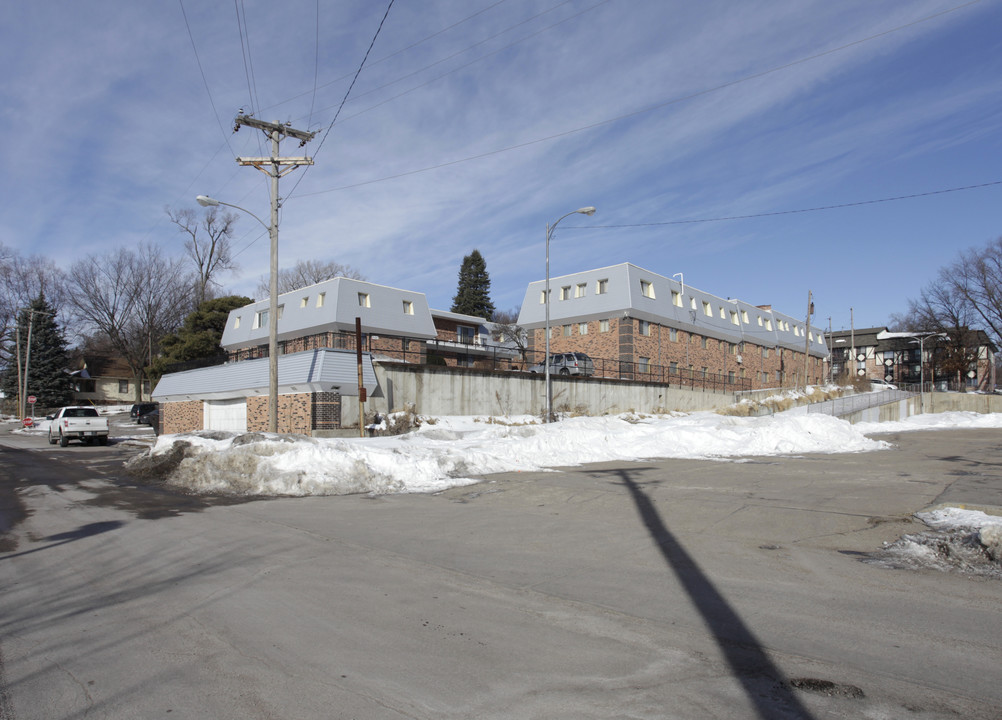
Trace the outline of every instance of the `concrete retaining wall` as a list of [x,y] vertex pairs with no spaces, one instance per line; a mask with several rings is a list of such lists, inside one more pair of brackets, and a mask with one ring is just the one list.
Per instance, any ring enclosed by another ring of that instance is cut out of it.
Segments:
[[[400,411],[411,405],[419,415],[542,415],[545,410],[545,382],[543,376],[517,372],[498,373],[379,362],[374,365],[380,389],[366,403],[366,413]],[[736,402],[735,393],[684,389],[636,382],[578,377],[552,376],[554,410],[596,415],[634,411],[640,413],[713,410]],[[357,422],[357,411],[349,400],[344,403],[342,422],[345,426]]]
[[[951,393],[929,392],[924,397],[924,413],[938,413],[954,411],[965,411],[982,413],[1002,412],[1002,396],[967,393]],[[860,411],[842,418],[852,423],[861,422],[884,422],[900,420],[920,413],[922,406],[919,395],[910,398]]]

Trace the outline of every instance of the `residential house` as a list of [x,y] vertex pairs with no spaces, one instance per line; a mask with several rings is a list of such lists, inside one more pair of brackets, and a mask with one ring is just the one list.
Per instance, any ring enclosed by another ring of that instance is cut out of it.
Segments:
[[[104,356],[86,356],[78,358],[74,369],[70,372],[75,402],[86,404],[104,405],[129,404],[136,402],[136,379],[133,372],[123,358]],[[141,399],[149,401],[150,397],[150,385],[148,380],[142,380]]]
[[[805,370],[808,383],[819,384],[825,380],[824,358],[829,354],[821,328],[807,327],[803,321],[775,311],[769,306],[722,298],[684,283],[629,263],[625,263],[550,279],[550,353],[583,352],[595,361],[597,376],[621,377],[662,382],[672,382],[714,379],[736,389],[768,388],[804,384]],[[520,311],[519,324],[529,332],[529,346],[538,360],[545,345],[546,281],[535,281],[528,286]]]

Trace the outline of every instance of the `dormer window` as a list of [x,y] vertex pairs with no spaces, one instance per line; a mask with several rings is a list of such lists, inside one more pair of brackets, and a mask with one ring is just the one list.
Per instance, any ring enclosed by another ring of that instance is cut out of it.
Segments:
[[369,294],[360,292],[358,294],[358,305],[361,307],[370,307],[370,301]]

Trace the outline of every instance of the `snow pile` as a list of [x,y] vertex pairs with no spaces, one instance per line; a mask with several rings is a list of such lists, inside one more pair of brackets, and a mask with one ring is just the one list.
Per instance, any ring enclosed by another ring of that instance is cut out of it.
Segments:
[[726,417],[713,413],[643,417],[629,415],[574,418],[551,424],[530,424],[530,417],[504,423],[469,417],[438,418],[405,435],[375,438],[317,439],[300,436],[206,432],[159,437],[148,457],[173,456],[167,482],[195,492],[253,495],[323,495],[363,493],[432,492],[476,482],[475,477],[499,472],[526,471],[604,461],[630,461],[648,458],[728,458],[809,453],[863,452],[888,447],[887,443],[871,440],[846,422],[825,415],[775,416],[756,418]]
[[959,429],[1002,428],[1002,413],[993,413],[985,414],[963,411],[940,413],[928,413],[912,416],[904,420],[897,421],[856,423],[855,427],[865,434],[941,429]]
[[986,577],[1002,578],[1002,518],[979,511],[955,507],[945,507],[915,514],[929,527],[930,531],[905,535],[897,541],[888,544],[880,551],[871,555],[867,562],[893,568],[931,568],[946,572],[950,571]]

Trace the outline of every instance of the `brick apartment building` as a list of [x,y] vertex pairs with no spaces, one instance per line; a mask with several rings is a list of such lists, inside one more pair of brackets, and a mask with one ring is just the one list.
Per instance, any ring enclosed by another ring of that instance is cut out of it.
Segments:
[[[671,382],[679,379],[717,377],[727,384],[751,389],[803,385],[806,365],[807,383],[819,384],[825,381],[828,350],[821,330],[806,327],[803,321],[777,312],[767,305],[753,305],[733,299],[724,299],[629,263],[625,263],[550,279],[550,353],[583,352],[596,360],[596,374]],[[538,360],[545,345],[545,280],[529,284],[519,314],[519,324],[527,330],[529,346]]]
[[[498,367],[517,355],[517,351],[493,339],[490,325],[484,318],[430,309],[424,294],[346,278],[336,278],[279,296],[278,311],[280,432],[310,433],[340,428],[344,412],[354,413],[354,404],[342,405],[342,397],[358,397],[356,353],[356,318],[360,318],[366,392],[370,394],[377,390],[372,364],[372,358],[422,364],[428,363],[462,367]],[[165,433],[204,429],[263,430],[267,428],[267,355],[270,303],[267,299],[231,311],[220,343],[230,360],[224,365],[164,375],[154,392],[154,398],[162,402],[162,422]]]

